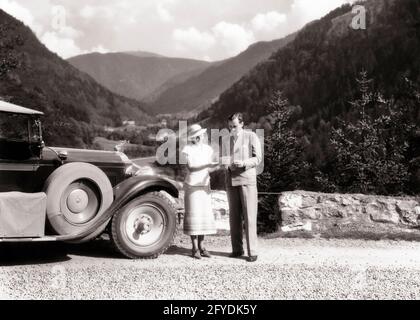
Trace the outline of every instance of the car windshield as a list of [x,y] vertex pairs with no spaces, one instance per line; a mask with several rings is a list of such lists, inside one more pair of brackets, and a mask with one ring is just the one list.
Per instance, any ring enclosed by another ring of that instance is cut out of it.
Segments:
[[0,139],[4,140],[13,141],[24,141],[28,142],[29,139],[28,116],[17,114],[4,113],[0,113]]

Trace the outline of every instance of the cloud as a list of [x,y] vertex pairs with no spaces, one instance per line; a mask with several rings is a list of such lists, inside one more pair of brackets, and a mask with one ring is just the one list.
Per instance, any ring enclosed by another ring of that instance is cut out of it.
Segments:
[[298,21],[302,21],[306,23],[316,19],[318,19],[327,14],[327,13],[344,4],[345,3],[352,2],[355,0],[319,0],[315,1],[311,0],[294,0],[294,1],[291,7],[291,15],[294,19]]
[[[95,49],[99,51],[124,51],[141,50],[154,52],[169,56],[181,56],[199,59],[203,58],[215,60],[225,59],[237,54],[256,41],[279,39],[299,29],[312,20],[319,18],[349,0],[266,0],[262,1],[248,0],[236,0],[209,2],[194,0],[116,0],[39,0],[35,1],[21,0],[0,0],[0,7],[26,23],[50,49],[66,57],[75,53],[82,53]],[[65,27],[58,30],[54,25],[54,14],[51,9],[60,5],[66,12]]]
[[224,56],[231,56],[236,55],[243,51],[256,40],[255,39],[253,32],[237,24],[234,24],[223,21],[213,26],[209,32],[199,31],[196,27],[191,27],[187,29],[176,29],[173,33],[173,39],[175,40],[178,51],[185,54],[198,53],[205,53],[206,60],[209,60],[208,50],[212,48],[222,48],[225,52]]
[[291,0],[289,11],[280,12],[275,10],[257,14],[251,21],[252,30],[254,31],[255,37],[259,40],[264,40],[268,41],[282,38],[287,35],[298,30],[311,21],[321,18],[331,11],[346,3],[354,2],[356,0],[319,0],[315,1],[311,0]]
[[43,34],[40,40],[44,43],[49,50],[56,53],[65,59],[74,56],[84,53],[76,44],[74,39],[62,37],[56,32],[52,32],[50,31]]
[[56,29],[60,35],[66,38],[70,38],[75,39],[80,37],[83,36],[83,32],[80,31],[73,28],[74,27],[69,26],[65,25],[67,26],[60,27],[59,29]]
[[89,5],[85,5],[80,11],[80,14],[83,18],[88,19],[93,18],[97,13],[97,12],[96,8]]
[[245,50],[251,44],[256,41],[253,32],[237,24],[228,23],[223,21],[215,25],[212,29],[213,33],[217,40],[227,51],[228,55],[236,55]]
[[66,59],[67,58],[84,53],[81,49],[75,42],[85,34],[82,31],[78,30],[67,24],[66,12],[61,10],[53,10],[53,15],[56,14],[53,18],[50,30],[44,33],[40,36],[40,41],[44,43],[49,50],[54,52]]
[[79,55],[94,52],[102,53],[103,54],[111,52],[111,50],[107,49],[101,44],[93,47],[89,50],[82,50],[76,43],[75,39],[63,36],[60,32],[50,31],[43,34],[40,40],[42,41],[49,50],[56,53],[60,56],[65,59]]
[[167,8],[161,3],[158,3],[157,6],[157,13],[160,19],[164,22],[171,22],[175,19],[174,18]]
[[209,62],[210,62],[213,60],[209,57],[211,56],[206,55],[202,57],[201,60]]
[[254,30],[259,31],[266,32],[270,32],[278,28],[279,26],[287,21],[287,16],[278,12],[274,11],[271,11],[264,14],[260,13],[255,16],[252,20],[251,23],[254,29]]
[[98,17],[103,17],[109,19],[113,19],[115,16],[115,10],[118,8],[114,8],[110,6],[96,6],[86,5],[80,10],[79,15],[86,19],[90,19]]
[[30,10],[24,7],[15,1],[5,0],[0,0],[0,7],[7,12],[30,27],[37,35],[39,37],[40,41],[44,43],[48,49],[56,53],[65,58],[82,53],[80,48],[76,45],[75,40],[83,35],[83,32],[75,29],[70,26],[66,25],[65,20],[60,24],[60,20],[50,19],[54,17],[54,6],[48,10],[50,25],[45,26],[51,30],[43,32],[43,27],[39,24],[36,23],[35,19]]
[[108,53],[111,51],[108,49],[103,47],[103,45],[99,45],[95,47],[94,47],[90,50],[88,51],[91,52],[96,52],[101,53],[103,54]]
[[176,42],[177,47],[181,51],[191,50],[198,51],[205,51],[211,48],[215,44],[215,40],[213,36],[209,33],[205,32],[201,32],[193,27],[186,29],[175,29],[173,32],[173,38]]
[[0,0],[0,8],[17,19],[23,22],[28,26],[34,31],[37,33],[41,32],[42,28],[41,26],[35,23],[35,20],[32,14],[29,10],[18,3],[14,1],[8,0]]

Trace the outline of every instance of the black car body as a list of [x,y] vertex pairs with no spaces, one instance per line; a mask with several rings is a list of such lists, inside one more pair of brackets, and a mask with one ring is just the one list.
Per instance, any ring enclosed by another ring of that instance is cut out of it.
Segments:
[[[175,234],[176,220],[175,198],[179,197],[176,183],[167,178],[152,174],[141,174],[141,168],[135,165],[124,153],[45,146],[42,137],[42,112],[36,111],[0,101],[0,241],[38,241],[49,240],[81,242],[90,240],[105,232],[109,232],[114,243],[121,253],[130,258],[144,258],[155,257],[165,251]],[[15,197],[23,202],[30,199],[39,194],[39,205],[44,201],[45,212],[36,212],[32,217],[29,211],[25,217],[19,212],[25,209],[2,204]],[[23,223],[28,219],[45,219],[45,221],[35,221],[39,224],[45,223],[45,232],[19,231],[19,223]],[[4,226],[12,223],[18,226],[8,231]],[[9,215],[1,215],[2,209]],[[34,218],[37,214],[40,218]]]

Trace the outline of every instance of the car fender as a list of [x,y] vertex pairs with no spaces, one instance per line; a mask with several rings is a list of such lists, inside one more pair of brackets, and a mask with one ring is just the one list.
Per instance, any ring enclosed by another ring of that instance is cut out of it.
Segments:
[[122,182],[115,187],[114,190],[115,201],[126,203],[136,196],[145,192],[162,190],[165,191],[173,197],[178,199],[179,193],[179,187],[178,183],[165,177],[154,175],[149,175],[145,176],[135,176]]

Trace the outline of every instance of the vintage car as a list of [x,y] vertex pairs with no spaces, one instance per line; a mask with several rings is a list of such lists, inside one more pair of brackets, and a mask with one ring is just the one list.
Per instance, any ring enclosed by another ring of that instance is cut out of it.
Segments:
[[156,258],[172,244],[177,225],[176,199],[179,195],[177,183],[161,176],[152,174],[144,174],[123,152],[114,152],[48,147],[43,143],[41,121],[44,113],[0,101],[0,242],[59,241],[82,243],[96,238],[104,233],[108,233],[116,249],[127,258]]

